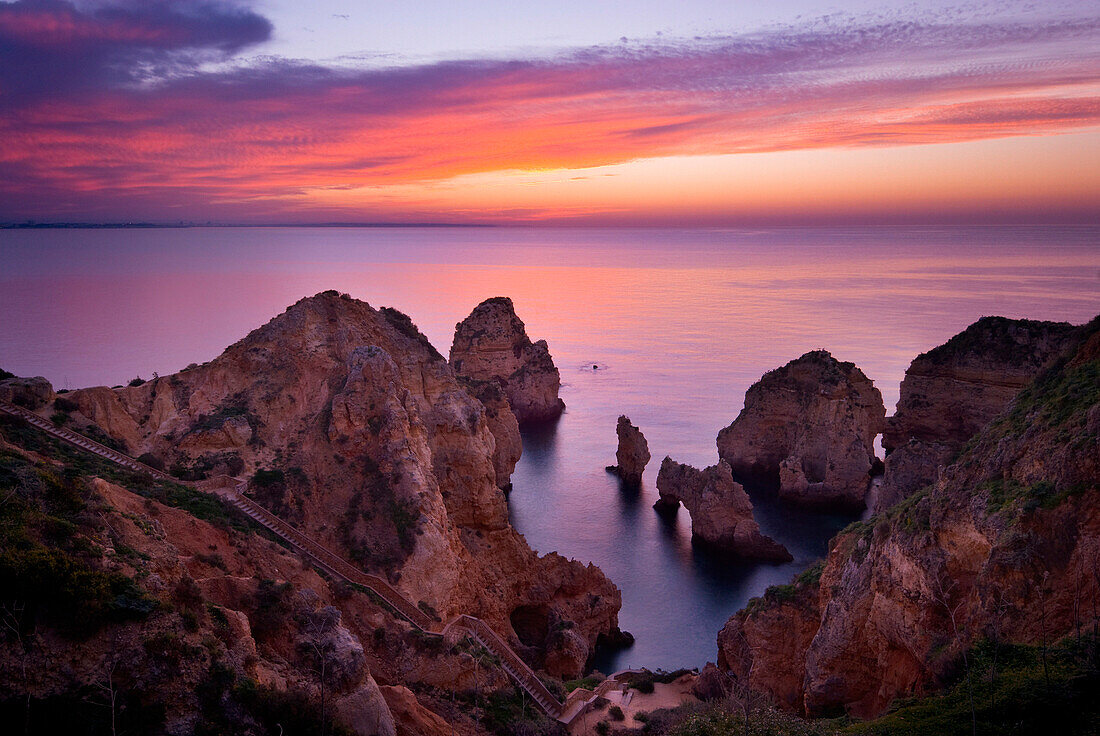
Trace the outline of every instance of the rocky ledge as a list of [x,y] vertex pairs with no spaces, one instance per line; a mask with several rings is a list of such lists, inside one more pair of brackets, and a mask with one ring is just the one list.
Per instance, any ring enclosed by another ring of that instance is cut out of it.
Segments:
[[450,353],[450,364],[459,376],[476,381],[493,381],[499,383],[505,392],[512,411],[520,424],[549,421],[559,417],[566,406],[559,396],[560,376],[544,340],[533,343],[527,335],[524,323],[517,317],[511,299],[504,297],[493,297],[479,304],[468,317],[457,325]]
[[654,507],[663,513],[673,513],[682,502],[691,516],[693,538],[708,546],[745,557],[786,562],[793,558],[781,544],[762,534],[753,516],[753,506],[743,487],[734,481],[728,464],[724,461],[701,470],[665,457],[656,480],[660,496]]
[[760,480],[778,487],[781,497],[804,504],[861,507],[864,503],[875,458],[873,447],[874,437],[883,430],[885,411],[880,392],[855,364],[838,361],[825,350],[812,351],[768,373],[746,391],[744,408],[734,422],[717,435],[718,452],[738,480]]

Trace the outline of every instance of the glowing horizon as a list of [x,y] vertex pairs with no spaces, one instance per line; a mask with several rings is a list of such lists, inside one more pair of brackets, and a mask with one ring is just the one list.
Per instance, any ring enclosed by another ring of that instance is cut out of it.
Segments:
[[21,0],[0,5],[0,220],[281,223],[343,221],[631,224],[716,224],[750,222],[1097,222],[1100,205],[1100,21],[1083,3],[1076,13],[1022,19],[946,11],[820,18],[749,31],[565,49],[541,56],[444,60],[373,68],[242,55],[271,37],[276,24],[246,8],[229,3],[72,4],[59,0]]

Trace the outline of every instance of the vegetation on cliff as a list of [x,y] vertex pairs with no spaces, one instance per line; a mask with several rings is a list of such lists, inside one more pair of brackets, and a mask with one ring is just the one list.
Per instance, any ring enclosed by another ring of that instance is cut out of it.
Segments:
[[[963,732],[973,732],[982,721],[991,733],[1041,714],[1096,682],[1095,630],[1100,623],[1100,436],[1100,319],[1075,331],[1064,355],[1048,366],[1009,406],[968,444],[956,463],[945,469],[939,480],[866,521],[851,525],[833,539],[826,561],[788,586],[774,587],[731,619],[719,637],[720,662],[786,707],[816,716],[846,711],[855,716],[873,717],[893,707],[893,720],[883,721],[868,733],[922,733],[901,725],[910,721],[924,723],[925,732],[947,732],[925,719],[950,712],[964,698]],[[983,702],[1010,697],[1030,704],[1027,718],[1005,706],[983,712]],[[1043,659],[1043,688],[1035,688],[1034,655]],[[940,700],[905,703],[896,699],[944,692]],[[989,694],[979,684],[997,672]]]

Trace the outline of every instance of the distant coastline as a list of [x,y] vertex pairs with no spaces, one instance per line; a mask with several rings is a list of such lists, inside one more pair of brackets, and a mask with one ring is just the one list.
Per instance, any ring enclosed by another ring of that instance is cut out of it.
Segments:
[[477,228],[499,227],[497,224],[437,222],[411,223],[397,222],[333,222],[311,223],[158,223],[146,222],[86,223],[80,222],[0,222],[0,229],[175,229],[198,228],[295,228],[303,227],[314,228]]

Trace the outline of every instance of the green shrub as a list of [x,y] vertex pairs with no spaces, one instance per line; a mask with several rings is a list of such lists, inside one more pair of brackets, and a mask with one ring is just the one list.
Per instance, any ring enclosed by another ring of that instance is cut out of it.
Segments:
[[277,469],[266,470],[260,469],[254,473],[252,480],[253,485],[262,489],[268,489],[285,485],[286,479],[285,473],[281,470]]
[[613,705],[609,708],[608,713],[613,721],[621,721],[625,720],[625,715],[621,707],[617,705]]
[[134,378],[129,381],[127,385],[130,387],[135,387],[143,385],[147,381],[139,376],[135,376]]
[[61,397],[57,397],[54,402],[54,407],[56,411],[70,413],[79,410],[79,406],[76,402],[66,398]]
[[90,635],[108,622],[147,617],[156,607],[157,603],[138,588],[131,579],[118,573],[98,571],[78,558],[59,549],[29,542],[22,548],[7,548],[0,552],[0,588],[10,598],[24,601],[32,612],[32,619],[39,615],[57,627],[77,637]]

